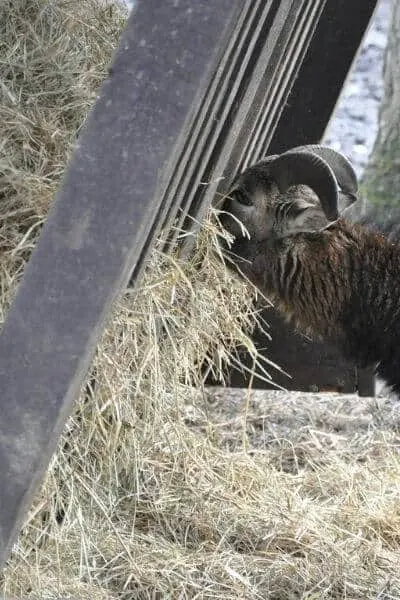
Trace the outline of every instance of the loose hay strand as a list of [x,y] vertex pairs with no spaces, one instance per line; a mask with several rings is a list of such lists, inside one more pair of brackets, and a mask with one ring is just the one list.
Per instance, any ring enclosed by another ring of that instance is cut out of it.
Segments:
[[[276,600],[330,598],[364,599],[400,597],[399,575],[400,511],[399,410],[393,403],[352,397],[255,392],[250,394],[204,389],[204,366],[223,380],[223,363],[238,364],[237,344],[244,346],[268,373],[269,361],[261,363],[249,334],[260,316],[251,303],[255,292],[226,269],[219,258],[217,215],[211,214],[196,237],[196,249],[188,262],[155,249],[138,291],[124,294],[99,345],[89,381],[70,418],[3,576],[1,592],[4,596],[46,600],[59,598],[102,599],[270,598]],[[61,177],[71,147],[105,73],[123,21],[120,11],[106,9],[96,2],[15,0],[0,4],[1,83],[0,124],[0,192],[2,199],[0,234],[1,319],[5,315]]]

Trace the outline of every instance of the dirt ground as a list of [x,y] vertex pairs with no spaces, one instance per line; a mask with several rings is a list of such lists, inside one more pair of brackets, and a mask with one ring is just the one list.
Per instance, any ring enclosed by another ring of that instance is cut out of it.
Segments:
[[[285,471],[293,472],[306,464],[308,455],[322,464],[327,462],[330,456],[338,458],[354,457],[358,452],[360,462],[383,440],[400,449],[400,402],[389,396],[363,397],[351,394],[288,392],[269,390],[255,390],[249,391],[242,389],[208,387],[205,391],[207,418],[194,414],[188,416],[195,428],[209,427],[211,421],[221,444],[236,452],[244,445],[253,452],[268,451],[281,461],[278,466]],[[316,459],[316,449],[320,453]]]

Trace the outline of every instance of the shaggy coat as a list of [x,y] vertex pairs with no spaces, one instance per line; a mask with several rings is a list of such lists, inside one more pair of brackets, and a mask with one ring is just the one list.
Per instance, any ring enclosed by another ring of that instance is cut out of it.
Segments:
[[342,217],[333,221],[327,218],[316,193],[302,184],[296,185],[282,193],[269,174],[268,161],[264,161],[244,172],[236,181],[224,206],[223,225],[235,238],[230,250],[230,257],[242,273],[247,277],[265,294],[274,299],[279,310],[290,318],[300,330],[336,343],[346,357],[362,367],[375,364],[377,373],[400,395],[400,245],[391,243],[387,238],[360,225],[351,224]]

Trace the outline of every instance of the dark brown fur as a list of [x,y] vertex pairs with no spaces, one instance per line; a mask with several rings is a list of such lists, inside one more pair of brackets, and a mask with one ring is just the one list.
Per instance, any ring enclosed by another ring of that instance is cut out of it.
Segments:
[[[316,209],[312,208],[313,226],[307,232],[307,220],[301,211],[301,223],[305,230],[297,233],[299,218],[291,233],[291,222],[288,216],[284,234],[277,233],[274,218],[279,203],[287,203],[287,198],[277,198],[276,189],[272,195],[273,204],[269,200],[270,185],[264,195],[258,186],[259,199],[249,208],[234,203],[232,212],[239,218],[245,217],[246,226],[255,223],[253,235],[249,238],[239,235],[237,228],[229,222],[229,216],[225,218],[225,226],[236,234],[236,239],[231,249],[237,266],[266,295],[274,298],[280,310],[291,317],[298,328],[336,343],[345,355],[359,366],[377,365],[377,373],[400,395],[400,245],[392,243],[382,235],[359,225],[354,225],[342,219],[322,227],[314,227]],[[311,206],[316,199],[310,190],[306,192],[299,186],[291,192],[290,202],[299,204],[298,199],[306,197]],[[263,209],[268,220],[263,230],[261,216]]]

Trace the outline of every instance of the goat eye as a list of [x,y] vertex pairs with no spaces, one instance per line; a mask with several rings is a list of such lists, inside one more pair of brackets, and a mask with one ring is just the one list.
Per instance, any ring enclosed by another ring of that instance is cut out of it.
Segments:
[[252,200],[248,194],[239,189],[234,191],[231,195],[235,200],[241,204],[246,206],[250,206],[253,204]]

